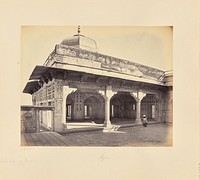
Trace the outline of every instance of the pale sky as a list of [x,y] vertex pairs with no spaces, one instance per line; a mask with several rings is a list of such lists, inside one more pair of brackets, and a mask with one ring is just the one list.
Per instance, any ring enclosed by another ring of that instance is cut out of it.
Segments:
[[[119,26],[81,26],[81,34],[82,34],[93,39],[97,42],[98,52],[107,55],[128,60],[145,65],[163,70],[165,71],[173,69],[173,64],[172,60],[173,56],[173,36],[172,27],[163,26],[149,27]],[[67,26],[69,27],[61,26],[22,26],[21,33],[21,90],[23,90],[28,80],[31,73],[36,65],[43,65],[48,56],[53,50],[56,44],[58,44],[64,39],[72,36],[77,33],[77,26]],[[22,104],[26,104],[31,105],[31,95],[22,94]]]

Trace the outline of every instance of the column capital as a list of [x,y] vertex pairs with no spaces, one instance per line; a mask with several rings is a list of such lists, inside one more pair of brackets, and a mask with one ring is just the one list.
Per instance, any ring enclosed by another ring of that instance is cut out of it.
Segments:
[[112,97],[113,96],[117,93],[117,91],[113,91],[112,88],[112,86],[106,86],[105,92],[106,98],[107,96],[110,100]]
[[76,91],[78,89],[76,88],[71,88],[68,86],[63,86],[63,96],[65,96],[71,93]]
[[106,86],[105,90],[98,90],[98,92],[102,97],[103,95],[103,97],[106,101],[108,99],[109,101],[112,97],[113,96],[118,92],[116,91],[112,91],[112,87],[110,86]]
[[103,90],[98,90],[97,93],[100,94],[105,100],[105,91]]
[[147,94],[143,92],[138,90],[137,92],[130,92],[130,94],[133,98],[134,96],[134,98],[137,102],[141,102],[141,101],[146,95]]

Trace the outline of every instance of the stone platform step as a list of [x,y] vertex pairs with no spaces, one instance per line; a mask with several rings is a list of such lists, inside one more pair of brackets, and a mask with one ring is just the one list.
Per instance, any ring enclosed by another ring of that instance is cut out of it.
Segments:
[[[64,132],[58,132],[63,135],[65,134],[69,134],[85,132],[98,131],[102,131],[106,128],[102,126],[104,125],[102,124],[93,124],[95,123],[88,124],[76,123],[76,126],[75,123],[71,124],[72,125],[77,127],[78,128],[73,128],[69,126],[69,128]],[[119,123],[115,124],[114,122],[113,125],[112,123],[113,127],[112,129],[111,127],[111,131],[113,129],[117,131],[118,129],[122,128],[138,126],[140,126],[143,124],[127,123],[123,123],[125,124]],[[153,121],[150,121],[149,123],[148,121],[148,125],[160,123],[162,122]],[[118,128],[115,128],[116,127]]]
[[64,132],[57,132],[62,135],[67,134],[79,133],[84,132],[99,131],[101,131],[105,128],[101,127],[87,127],[83,128],[80,128],[68,129]]

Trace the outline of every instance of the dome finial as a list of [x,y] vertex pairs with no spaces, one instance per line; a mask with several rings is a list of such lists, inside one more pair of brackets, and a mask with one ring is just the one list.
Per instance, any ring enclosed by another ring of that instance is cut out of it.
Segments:
[[78,25],[77,34],[73,35],[76,36],[81,37],[79,36],[85,37],[85,36],[81,34],[80,25]]
[[77,31],[79,35],[81,31],[80,30],[80,26],[78,24],[78,30]]

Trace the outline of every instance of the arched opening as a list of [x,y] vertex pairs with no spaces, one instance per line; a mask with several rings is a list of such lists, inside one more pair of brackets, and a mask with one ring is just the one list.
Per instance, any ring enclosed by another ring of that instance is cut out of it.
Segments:
[[91,120],[97,123],[102,123],[104,118],[104,106],[103,104],[100,96],[91,96],[87,98],[84,101],[84,119],[87,120]]
[[157,94],[148,94],[142,99],[141,104],[141,115],[145,114],[148,120],[154,120],[158,119],[159,115],[159,101],[156,95]]
[[[104,118],[104,99],[99,94],[95,93],[87,92],[75,91],[67,96],[66,99],[66,122],[83,122],[90,121],[99,122],[99,120],[103,120]],[[101,123],[103,122],[101,121],[100,121]]]
[[120,120],[134,120],[136,117],[136,102],[134,98],[128,93],[123,92],[119,92],[111,98],[111,105],[110,109],[111,113],[111,120],[112,122]]
[[66,99],[66,123],[68,120],[72,120],[74,117],[74,102],[71,96],[69,94]]

